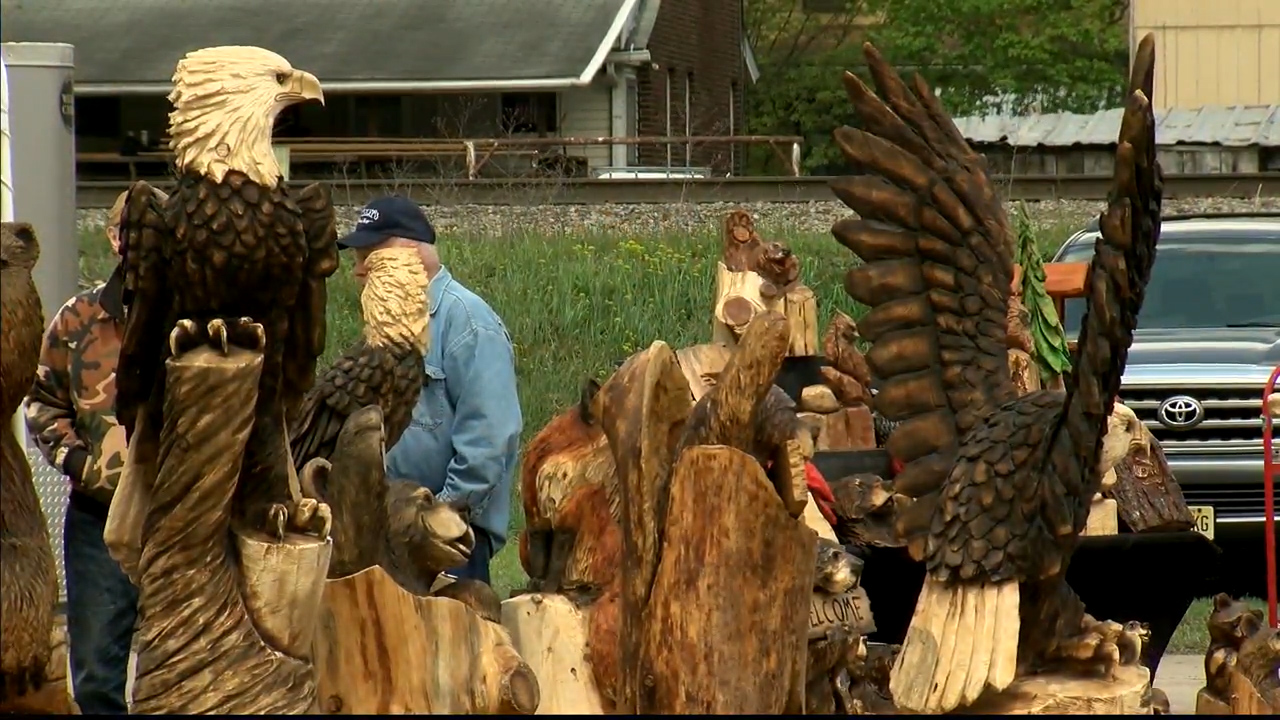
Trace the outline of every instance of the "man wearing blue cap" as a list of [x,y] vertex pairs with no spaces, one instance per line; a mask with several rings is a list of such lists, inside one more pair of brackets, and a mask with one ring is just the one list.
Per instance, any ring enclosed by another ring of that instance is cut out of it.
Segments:
[[417,204],[398,195],[376,198],[361,210],[355,230],[338,242],[341,247],[356,250],[355,276],[363,283],[367,255],[378,249],[397,246],[417,248],[430,282],[427,292],[430,343],[425,360],[426,381],[413,412],[411,424],[387,455],[387,475],[417,482],[431,490],[438,498],[466,510],[475,534],[475,547],[468,565],[448,573],[453,576],[490,582],[489,562],[506,542],[511,510],[511,486],[518,455],[522,418],[518,401],[513,348],[504,323],[486,302],[462,285],[438,260],[435,231]]

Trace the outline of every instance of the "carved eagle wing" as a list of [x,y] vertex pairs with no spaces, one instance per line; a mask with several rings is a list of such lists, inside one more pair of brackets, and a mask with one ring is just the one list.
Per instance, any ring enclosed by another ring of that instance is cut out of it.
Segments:
[[317,363],[324,350],[326,341],[327,279],[335,273],[339,265],[336,218],[328,189],[319,182],[303,188],[297,198],[308,248],[307,262],[296,305],[296,312],[290,320],[285,349],[285,368],[282,393],[288,419],[293,419],[305,395],[314,382]]
[[888,451],[905,466],[894,482],[896,491],[915,498],[939,488],[953,466],[959,442],[984,418],[1016,395],[1007,362],[1006,320],[1013,269],[1013,244],[1008,219],[987,175],[983,158],[972,150],[925,83],[917,75],[910,89],[869,43],[863,47],[878,94],[849,72],[843,82],[864,129],[842,127],[835,132],[836,143],[857,174],[832,181],[834,194],[861,217],[841,220],[833,226],[833,235],[863,261],[846,275],[845,292],[871,309],[859,322],[860,331],[873,345],[866,358],[881,383],[875,409],[887,419],[900,422],[887,441]]
[[120,252],[123,271],[123,300],[127,309],[116,377],[116,417],[126,432],[126,439],[132,439],[137,423],[139,409],[145,407],[156,387],[168,354],[167,342],[173,319],[171,315],[174,301],[167,265],[167,247],[172,235],[165,218],[166,195],[143,181],[137,181],[129,188],[120,235]]

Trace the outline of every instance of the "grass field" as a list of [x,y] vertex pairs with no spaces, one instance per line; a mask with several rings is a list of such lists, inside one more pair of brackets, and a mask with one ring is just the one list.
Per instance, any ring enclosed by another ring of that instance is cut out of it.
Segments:
[[[616,362],[660,339],[676,347],[707,341],[714,269],[720,246],[719,234],[710,228],[699,236],[620,237],[615,235],[472,237],[454,234],[440,244],[441,257],[457,279],[489,301],[506,323],[516,345],[520,399],[524,415],[526,441],[556,413],[574,401],[584,376],[606,376]],[[836,310],[857,316],[860,310],[843,292],[842,279],[852,257],[827,234],[794,234],[785,237],[802,262],[802,278],[817,294],[823,325]],[[358,287],[351,274],[351,262],[347,258],[329,287],[329,343],[325,363],[353,342],[359,333]],[[88,229],[80,237],[82,279],[86,282],[106,278],[115,262],[99,229]],[[1189,613],[1171,651],[1202,652],[1206,644],[1203,621],[1208,606],[1202,601]],[[525,581],[511,541],[493,562],[494,583],[501,596]],[[1071,229],[1067,225],[1044,228],[1040,240],[1045,250],[1056,247]],[[518,501],[512,523],[512,539],[523,523]]]

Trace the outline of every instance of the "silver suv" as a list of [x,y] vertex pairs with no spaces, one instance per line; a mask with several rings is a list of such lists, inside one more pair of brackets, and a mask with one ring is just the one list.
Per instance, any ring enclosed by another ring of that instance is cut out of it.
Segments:
[[[1165,216],[1154,265],[1122,383],[1121,400],[1142,418],[1164,449],[1173,472],[1197,518],[1198,530],[1213,538],[1239,537],[1261,550],[1264,514],[1262,393],[1271,373],[1280,362],[1280,213]],[[1090,260],[1098,234],[1096,222],[1068,239],[1054,257],[1054,262],[1081,262]],[[1084,306],[1083,300],[1069,300],[1063,320],[1069,339],[1077,335]]]

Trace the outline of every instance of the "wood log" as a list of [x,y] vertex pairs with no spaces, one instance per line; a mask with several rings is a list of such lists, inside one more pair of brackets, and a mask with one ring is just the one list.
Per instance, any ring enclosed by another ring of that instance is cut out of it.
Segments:
[[1119,518],[1132,532],[1165,532],[1190,530],[1195,522],[1183,495],[1170,469],[1162,449],[1154,437],[1148,437],[1148,450],[1132,450],[1116,467],[1116,483],[1103,495],[1116,501]]
[[812,530],[821,539],[839,542],[835,532],[818,507],[815,499],[810,495],[804,509],[801,519],[805,526]]
[[527,661],[538,682],[541,698],[537,714],[563,715],[568,714],[600,715],[605,713],[605,706],[595,682],[593,670],[588,659],[588,624],[586,614],[564,595],[533,593],[514,597],[502,603],[502,622],[509,632],[516,649]]
[[745,210],[733,210],[725,216],[723,232],[722,261],[725,266],[732,271],[738,272],[753,271],[762,245],[762,241],[756,231],[753,217]]
[[800,285],[787,292],[783,299],[782,310],[790,324],[791,333],[787,354],[791,356],[805,357],[819,354],[818,321],[818,308],[815,294],[810,288]]
[[[621,582],[620,667],[616,706],[622,714],[746,712],[757,713],[801,712],[804,704],[804,636],[816,538],[789,514],[753,452],[772,452],[801,431],[793,412],[790,426],[760,439],[762,418],[783,416],[761,411],[789,344],[789,325],[780,313],[762,313],[748,327],[715,386],[689,411],[689,388],[669,347],[659,342],[628,360],[601,389],[601,424],[617,461],[626,572]],[[717,497],[717,512],[705,513],[705,498]],[[742,594],[743,584],[761,588],[759,593]]]
[[54,615],[51,642],[51,650],[43,684],[38,691],[14,698],[6,702],[0,703],[0,715],[14,714],[57,715],[80,714],[72,696],[72,690],[68,672],[69,668],[67,625],[65,611]]
[[536,676],[517,652],[505,628],[483,619],[474,611],[455,599],[415,596],[402,589],[382,567],[371,567],[354,575],[326,582],[315,647],[320,712],[334,714],[533,714],[539,705],[539,688]]
[[1092,503],[1085,527],[1081,534],[1083,536],[1103,536],[1119,534],[1116,500],[1098,497]]
[[[639,713],[701,714],[770,714],[797,713],[802,709],[805,648],[816,537],[787,514],[761,468],[750,456],[729,447],[687,448],[674,468],[661,560],[643,619],[624,617],[624,628],[637,626],[643,632]],[[716,513],[705,513],[705,497],[721,498]]]
[[843,374],[851,377],[865,388],[871,387],[871,377],[868,363],[857,347],[858,330],[855,322],[844,313],[837,311],[829,323],[823,342],[823,353],[833,368]]
[[822,451],[870,450],[876,448],[873,417],[870,409],[865,406],[843,408],[822,416],[822,423],[815,446],[815,450]]
[[1139,715],[1152,714],[1146,698],[1150,684],[1150,671],[1143,666],[1121,666],[1116,668],[1115,679],[1091,678],[1053,674],[1033,675],[1016,679],[1004,692],[989,692],[980,697],[973,705],[955,714],[978,714],[997,715],[1020,714],[1062,714]]
[[714,386],[717,378],[727,362],[732,352],[732,346],[722,343],[709,343],[687,347],[676,351],[677,361],[690,388],[692,398],[695,403]]
[[621,598],[623,619],[620,634],[621,669],[616,700],[619,713],[636,713],[644,678],[640,673],[644,607],[648,602],[659,559],[660,530],[664,523],[675,444],[691,410],[690,391],[673,353],[665,343],[656,342],[647,349],[630,357],[600,389],[601,423],[616,461],[621,498],[620,521],[626,572],[623,577]]
[[1034,342],[1031,336],[1029,326],[1031,316],[1023,303],[1020,292],[1010,297],[1008,305],[1006,321],[1006,344],[1008,349],[1020,351],[1028,355],[1034,351]]
[[259,532],[246,530],[234,533],[241,564],[245,603],[262,638],[274,648],[292,657],[306,660],[311,658],[312,646],[333,544],[327,539],[292,534],[277,540]]
[[1008,359],[1010,370],[1014,384],[1020,395],[1022,395],[1042,389],[1040,373],[1032,357],[1026,352],[1020,349],[1011,349],[1008,353]]
[[712,341],[728,344],[734,344],[750,322],[756,315],[769,309],[775,304],[764,299],[761,293],[763,280],[759,274],[751,271],[730,271],[723,262],[716,265],[716,288],[713,321]]
[[[304,595],[327,570],[331,548],[328,537],[287,537],[255,551],[251,532],[231,525],[231,507],[237,485],[257,478],[241,478],[244,449],[252,427],[263,354],[234,347],[228,352],[202,347],[166,361],[164,421],[159,437],[155,477],[144,479],[149,488],[137,570],[139,590],[138,658],[131,712],[135,714],[305,714],[315,708],[315,671],[307,650],[315,617],[307,615],[314,602]],[[144,436],[134,436],[131,452],[147,441]],[[279,450],[287,462],[288,447],[282,439]],[[246,559],[235,548],[251,553]]]
[[1201,688],[1197,693],[1195,714],[1200,715],[1234,715],[1231,705],[1218,698],[1214,695],[1206,688]]
[[825,383],[833,392],[839,404],[845,407],[851,407],[870,404],[871,396],[869,390],[851,376],[841,372],[833,367],[822,367],[819,371]]
[[799,404],[799,408],[804,411],[825,414],[833,413],[841,408],[841,404],[830,387],[824,385],[811,385],[802,389]]
[[[1266,701],[1259,692],[1258,688],[1237,668],[1229,670],[1229,683],[1230,703],[1232,714],[1239,715],[1266,715],[1274,717],[1280,713],[1280,707],[1276,707]],[[1273,677],[1277,671],[1273,669],[1272,673]]]

